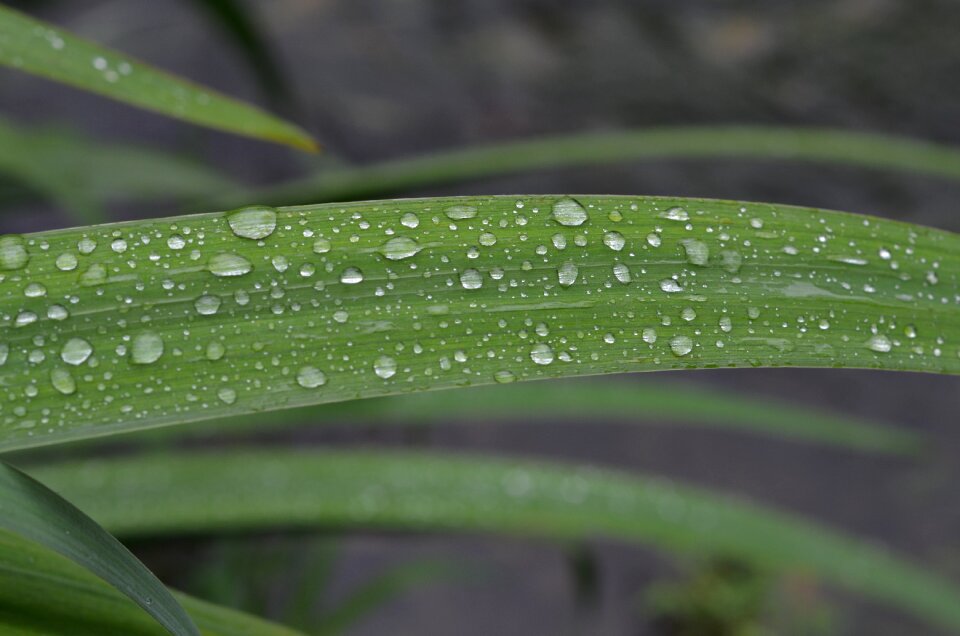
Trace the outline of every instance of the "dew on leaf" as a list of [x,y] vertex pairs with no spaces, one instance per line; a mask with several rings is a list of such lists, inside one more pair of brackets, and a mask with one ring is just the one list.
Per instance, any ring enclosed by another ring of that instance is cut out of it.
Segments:
[[211,257],[208,262],[208,270],[214,275],[220,277],[235,277],[244,275],[249,273],[252,269],[251,263],[245,257],[232,253],[219,253]]
[[66,342],[61,349],[60,355],[62,360],[66,363],[75,366],[80,365],[87,361],[93,352],[93,346],[86,340],[79,337],[73,337]]
[[0,269],[5,270],[15,270],[23,268],[29,260],[29,255],[22,237],[15,235],[0,236]]
[[137,335],[133,338],[130,351],[131,358],[131,362],[135,364],[151,364],[157,361],[164,353],[164,343],[162,337],[153,332],[145,332]]
[[573,227],[582,225],[588,219],[588,214],[581,204],[571,198],[564,198],[554,203],[552,210],[553,219],[558,223],[565,226]]
[[319,369],[313,366],[305,366],[299,369],[296,379],[299,386],[309,389],[317,388],[326,384],[327,380],[325,373]]
[[277,222],[277,214],[275,209],[265,206],[250,206],[230,212],[227,216],[228,224],[235,235],[242,238],[258,240],[269,237],[275,230]]
[[383,244],[380,249],[380,253],[389,260],[402,260],[416,255],[422,248],[414,239],[402,236],[398,236],[390,239]]
[[388,379],[394,376],[397,371],[397,363],[392,357],[386,356],[381,356],[374,362],[374,370],[377,376],[383,379]]

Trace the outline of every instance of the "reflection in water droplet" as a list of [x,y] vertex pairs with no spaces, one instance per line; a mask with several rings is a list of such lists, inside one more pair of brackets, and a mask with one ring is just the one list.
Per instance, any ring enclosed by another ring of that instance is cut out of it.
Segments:
[[211,273],[219,277],[233,277],[245,275],[252,271],[252,266],[250,262],[242,256],[231,253],[220,253],[211,257],[208,263],[208,268]]
[[456,205],[448,207],[443,211],[448,218],[455,220],[461,220],[473,218],[477,215],[477,208],[469,205]]
[[342,284],[357,284],[363,281],[364,277],[362,271],[355,267],[348,267],[341,272],[340,280]]
[[678,335],[672,338],[670,342],[671,351],[677,356],[681,357],[691,353],[693,346],[693,342],[688,336]]
[[550,365],[555,359],[553,350],[549,345],[542,343],[534,345],[531,349],[530,356],[533,362],[539,365]]
[[721,316],[719,320],[719,325],[722,332],[729,333],[733,327],[732,323],[732,319],[728,316]]
[[628,266],[623,263],[616,263],[613,268],[613,272],[615,277],[620,283],[627,284],[631,282],[632,276]]
[[56,267],[62,271],[71,271],[77,268],[78,262],[77,257],[73,254],[69,252],[66,252],[59,255],[56,259],[55,263]]
[[690,217],[688,212],[683,207],[673,207],[668,209],[658,216],[666,219],[676,221],[688,221]]
[[650,344],[654,344],[657,340],[657,334],[655,329],[651,327],[647,327],[642,330],[642,338],[645,343]]
[[68,370],[61,368],[56,368],[51,371],[50,376],[52,386],[61,394],[68,395],[75,393],[76,389],[76,384],[75,380]]
[[625,245],[625,238],[619,232],[613,231],[605,232],[603,239],[604,244],[609,248],[615,251],[621,251]]
[[31,311],[21,311],[16,317],[14,323],[14,327],[23,327],[32,324],[38,320],[37,314]]
[[558,270],[558,280],[560,285],[564,287],[568,287],[574,284],[577,279],[579,271],[577,265],[571,262],[564,262]]
[[257,240],[266,238],[272,234],[276,228],[277,218],[276,211],[272,208],[264,206],[251,206],[228,213],[227,219],[233,233],[238,237]]
[[217,313],[221,304],[221,301],[219,297],[211,295],[204,295],[197,298],[194,304],[198,313],[202,315],[213,315]]
[[660,235],[655,233],[649,233],[646,238],[648,244],[653,247],[659,247],[662,242]]
[[479,240],[478,238],[480,244],[485,247],[490,247],[495,245],[497,241],[497,237],[492,233],[488,232],[480,233]]
[[327,380],[325,373],[313,366],[304,366],[298,371],[297,378],[297,382],[301,387],[310,389],[320,387],[326,384]]
[[738,273],[742,265],[742,257],[739,252],[731,250],[724,250],[720,252],[721,262],[721,267],[726,271],[732,274]]
[[867,341],[866,345],[870,350],[881,353],[886,353],[891,351],[892,347],[892,342],[887,336],[880,334],[875,334]]
[[219,399],[224,403],[228,405],[234,404],[237,398],[236,390],[228,387],[223,387],[218,390],[217,394]]
[[419,218],[414,212],[408,212],[403,214],[401,218],[401,224],[407,227],[412,229],[418,227],[419,223]]
[[5,343],[0,343],[0,366],[2,366],[6,363],[9,356],[9,346]]
[[77,246],[78,251],[83,255],[87,255],[91,253],[96,249],[97,245],[96,241],[88,237],[84,237],[78,241]]
[[174,234],[168,238],[167,243],[168,247],[173,250],[179,250],[184,248],[186,244],[185,240],[182,236],[178,234]]
[[661,289],[665,292],[670,293],[674,293],[681,292],[684,290],[677,281],[673,279],[662,279],[659,284]]
[[39,283],[31,283],[24,288],[24,295],[28,297],[33,298],[42,297],[46,295],[47,291],[43,285]]
[[215,361],[221,359],[225,353],[225,347],[220,341],[213,341],[207,344],[205,351],[205,356],[208,360]]
[[106,282],[107,278],[107,272],[105,267],[101,264],[97,263],[92,263],[85,271],[80,274],[79,281],[82,286],[92,286],[101,284]]
[[69,317],[69,313],[66,308],[58,304],[54,304],[49,307],[47,311],[47,317],[52,320],[61,321],[66,319]]
[[0,238],[0,269],[5,270],[14,270],[19,269],[25,266],[29,260],[29,255],[22,237],[15,235],[7,235]]
[[681,242],[686,254],[687,260],[694,265],[703,266],[707,265],[709,257],[709,248],[705,242],[695,239],[684,239]]
[[397,365],[395,360],[388,356],[380,356],[375,362],[374,369],[377,376],[383,379],[388,379],[394,376],[397,370]]
[[150,364],[157,361],[162,355],[164,351],[164,343],[162,339],[158,334],[151,332],[145,332],[134,336],[131,347],[131,362],[135,364]]
[[588,216],[586,211],[581,204],[571,198],[564,198],[553,204],[552,215],[555,221],[560,224],[566,226],[580,226],[587,220]]
[[515,374],[508,370],[501,370],[494,373],[494,379],[496,383],[501,384],[506,384],[511,383],[516,381],[516,377]]
[[461,285],[464,289],[473,290],[478,289],[482,287],[483,281],[482,275],[477,269],[466,269],[461,273],[459,277]]
[[63,361],[68,364],[75,366],[81,365],[89,358],[93,351],[91,344],[86,339],[75,337],[68,340],[63,346],[60,354]]
[[414,256],[422,249],[414,239],[408,237],[398,236],[388,240],[382,245],[380,250],[384,257],[390,260],[400,260]]
[[331,243],[328,239],[324,238],[317,238],[313,245],[313,249],[314,253],[321,254],[328,253],[331,249]]

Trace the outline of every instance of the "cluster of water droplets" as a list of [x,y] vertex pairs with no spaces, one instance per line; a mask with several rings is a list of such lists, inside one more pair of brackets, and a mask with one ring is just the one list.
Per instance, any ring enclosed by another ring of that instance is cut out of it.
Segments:
[[[256,206],[217,215],[35,235],[0,237],[0,294],[4,334],[0,347],[0,421],[8,430],[52,431],[68,422],[110,423],[122,420],[158,420],[348,398],[379,393],[550,376],[639,369],[786,364],[885,366],[892,357],[915,369],[958,370],[960,349],[943,325],[957,324],[957,260],[946,263],[937,245],[957,238],[932,231],[925,235],[872,219],[783,208],[715,203],[690,208],[656,199],[533,197],[524,199],[482,198],[371,203],[282,210]],[[70,396],[66,402],[44,400],[47,395]]]

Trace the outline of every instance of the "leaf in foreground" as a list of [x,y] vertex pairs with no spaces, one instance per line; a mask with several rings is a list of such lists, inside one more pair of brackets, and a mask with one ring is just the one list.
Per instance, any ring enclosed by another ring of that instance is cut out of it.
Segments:
[[0,237],[0,319],[4,320],[0,379],[0,448],[11,449],[117,432],[267,410],[407,392],[534,379],[632,371],[759,366],[849,367],[960,373],[960,235],[871,217],[778,205],[652,197],[538,196],[399,200],[275,209],[257,207],[231,212]]
[[470,532],[483,531],[565,539],[601,535],[685,553],[735,555],[764,567],[809,571],[832,582],[949,628],[960,628],[960,589],[956,584],[877,547],[786,514],[661,479],[559,464],[439,456],[417,453],[259,451],[147,457],[39,467],[30,472],[73,501],[111,530],[126,537],[261,529],[275,527],[354,527]]
[[112,585],[139,605],[172,634],[191,635],[199,633],[190,618],[159,580],[133,555],[113,537],[71,504],[41,484],[7,464],[0,463],[0,528],[31,540],[75,562]]
[[75,36],[57,27],[0,5],[0,64],[8,66],[175,118],[232,133],[281,143],[308,150],[316,150],[316,144],[304,131],[257,108],[154,68],[130,57]]
[[[6,632],[22,636],[100,636],[116,634],[127,636],[159,636],[167,632],[144,611],[115,589],[76,564],[32,542],[8,533],[0,532],[0,624]],[[221,607],[178,593],[173,594],[194,619],[202,636],[298,636],[298,632],[236,611]]]

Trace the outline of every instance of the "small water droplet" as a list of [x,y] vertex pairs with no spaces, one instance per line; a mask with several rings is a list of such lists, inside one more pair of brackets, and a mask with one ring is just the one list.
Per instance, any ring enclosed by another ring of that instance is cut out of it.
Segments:
[[544,343],[540,343],[533,346],[530,351],[530,358],[535,364],[544,366],[552,363],[555,359],[554,352],[550,346]]
[[66,252],[61,254],[56,258],[55,263],[56,267],[62,271],[71,271],[77,268],[78,262],[77,257],[72,253]]
[[186,243],[185,239],[179,234],[174,234],[167,239],[167,244],[170,249],[177,250],[183,249],[185,247]]
[[14,323],[14,327],[23,327],[31,324],[37,321],[38,317],[36,313],[31,311],[21,311],[16,317]]
[[388,356],[381,356],[374,362],[374,369],[377,376],[383,379],[388,379],[394,376],[397,370],[397,365],[395,360]]
[[574,284],[578,277],[579,271],[577,265],[569,261],[562,264],[558,269],[558,280],[560,285],[564,287],[568,287]]
[[115,252],[119,254],[125,252],[128,248],[127,242],[123,239],[118,238],[111,242],[111,249]]
[[93,352],[93,347],[86,339],[75,337],[68,340],[63,346],[60,353],[61,359],[66,363],[75,366],[80,365],[87,361]]
[[79,283],[83,286],[92,286],[101,284],[107,282],[107,270],[101,263],[93,263],[83,272],[79,275]]
[[692,351],[693,345],[691,338],[683,335],[677,335],[672,338],[670,342],[671,351],[677,356],[680,357],[687,355]]
[[33,298],[42,297],[46,295],[47,291],[43,285],[39,283],[29,283],[24,289],[24,295],[28,297]]
[[554,203],[552,210],[553,219],[558,223],[562,225],[572,227],[581,225],[588,219],[588,214],[581,204],[571,198],[564,198]]
[[5,343],[0,343],[0,366],[5,365],[9,356],[9,345]]
[[324,238],[319,238],[314,241],[313,248],[314,253],[319,254],[323,254],[329,252],[331,249],[331,243],[328,239]]
[[218,398],[224,403],[228,405],[234,404],[237,398],[236,390],[228,387],[221,387],[217,392]]
[[22,268],[26,265],[30,258],[25,245],[23,238],[16,235],[7,235],[0,238],[0,269],[5,270],[14,270]]
[[476,207],[467,205],[456,205],[445,208],[444,212],[447,217],[454,220],[463,220],[473,218],[476,216],[478,211]]
[[703,266],[707,265],[709,257],[709,248],[705,242],[695,239],[684,239],[681,242],[686,254],[687,260],[694,265]]
[[355,267],[346,267],[341,274],[340,279],[341,283],[351,285],[361,283],[364,279],[362,271]]
[[690,217],[688,212],[684,208],[677,206],[679,207],[673,207],[668,209],[658,216],[662,218],[675,221],[688,221]]
[[212,341],[205,347],[205,357],[209,360],[214,361],[219,360],[225,355],[225,347],[220,341]]
[[419,223],[419,217],[415,213],[411,212],[407,212],[402,215],[401,220],[401,224],[407,227],[412,229],[418,227]]
[[621,233],[614,231],[609,231],[604,234],[603,241],[607,247],[615,251],[621,251],[625,245],[625,239]]
[[233,277],[245,275],[252,271],[252,265],[245,257],[232,253],[220,253],[211,257],[208,262],[208,269],[214,275],[220,277]]
[[202,315],[213,315],[217,313],[221,304],[221,300],[218,296],[208,295],[202,295],[196,299],[194,304],[197,312]]
[[719,325],[722,332],[729,333],[732,329],[733,325],[732,320],[729,316],[721,316],[719,320]]
[[682,292],[683,289],[677,281],[671,278],[672,279],[664,279],[660,281],[659,285],[661,289],[665,292],[670,293],[675,293]]
[[492,233],[488,232],[480,233],[479,242],[482,246],[487,247],[491,247],[495,245],[497,241],[497,237]]
[[657,340],[657,334],[655,329],[651,327],[647,327],[642,330],[642,338],[645,343],[650,344],[654,344]]
[[96,241],[88,237],[84,237],[78,241],[77,246],[78,251],[83,255],[87,255],[91,253],[96,249],[97,245]]
[[501,370],[494,373],[494,381],[499,384],[507,384],[515,382],[517,378],[516,378],[515,374],[508,370]]
[[616,263],[613,268],[613,272],[616,279],[623,284],[629,284],[632,280],[632,276],[628,266],[623,263]]
[[277,222],[276,210],[266,206],[250,206],[228,213],[227,218],[230,228],[237,237],[258,240],[266,238],[274,232]]
[[417,241],[411,238],[402,236],[398,236],[388,240],[381,246],[380,251],[383,256],[389,260],[402,260],[414,256],[422,249],[417,242]]
[[726,271],[732,274],[738,273],[742,265],[742,257],[739,252],[732,250],[724,250],[720,252],[721,262],[721,267]]
[[76,389],[76,381],[68,370],[61,368],[54,368],[50,374],[51,385],[61,394],[68,395],[75,393]]
[[866,343],[867,348],[875,352],[884,353],[890,352],[892,348],[892,342],[888,337],[882,334],[875,334]]
[[690,307],[686,307],[681,310],[681,318],[684,320],[689,322],[694,320],[697,315],[695,310]]
[[297,382],[301,387],[309,389],[317,388],[326,384],[327,380],[325,373],[314,366],[304,366],[298,371],[297,378]]
[[648,244],[653,247],[659,247],[662,242],[660,235],[656,233],[649,233],[646,238]]
[[461,273],[459,277],[461,285],[464,289],[473,290],[481,288],[483,283],[482,273],[475,269],[466,269]]
[[164,349],[164,343],[162,338],[157,334],[153,332],[145,332],[134,336],[131,347],[131,362],[135,364],[150,364],[155,362],[163,355]]

